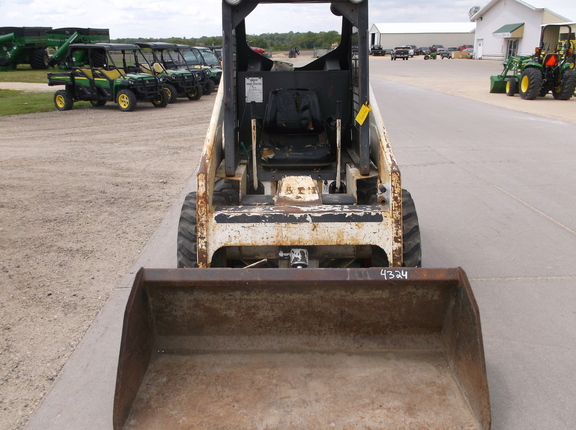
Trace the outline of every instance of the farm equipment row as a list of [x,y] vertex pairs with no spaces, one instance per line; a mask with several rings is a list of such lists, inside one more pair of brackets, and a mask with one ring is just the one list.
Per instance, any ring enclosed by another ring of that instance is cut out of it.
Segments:
[[551,92],[554,98],[560,100],[568,100],[573,96],[576,86],[576,80],[574,50],[574,33],[570,24],[550,24],[542,26],[540,44],[533,55],[523,56],[511,56],[503,64],[502,74],[490,77],[490,93],[505,93],[509,96],[519,94],[522,99],[531,100],[542,97]]
[[150,101],[156,107],[163,107],[176,101],[178,97],[185,97],[190,100],[199,100],[203,94],[210,94],[216,85],[213,79],[213,68],[189,64],[185,57],[192,48],[185,45],[157,42],[134,44],[100,43],[90,44],[74,43],[66,45],[66,65],[70,70],[48,73],[48,86],[65,86],[56,92],[53,99],[57,110],[70,110],[76,101],[88,101],[94,106],[102,106],[108,102],[116,102],[121,111],[133,111],[138,101]]

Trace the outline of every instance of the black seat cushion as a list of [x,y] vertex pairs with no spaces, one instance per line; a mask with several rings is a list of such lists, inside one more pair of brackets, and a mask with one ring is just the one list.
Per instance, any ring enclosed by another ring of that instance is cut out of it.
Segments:
[[331,148],[324,127],[318,97],[315,91],[308,89],[278,89],[270,92],[263,123],[263,130],[260,148],[263,165],[278,167],[290,167],[298,165],[319,166],[329,164],[333,158]]

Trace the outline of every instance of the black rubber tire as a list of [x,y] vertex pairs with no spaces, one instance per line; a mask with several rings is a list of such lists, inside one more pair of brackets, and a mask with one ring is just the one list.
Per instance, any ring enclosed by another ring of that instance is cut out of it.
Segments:
[[55,92],[53,99],[56,109],[60,111],[64,111],[72,109],[73,105],[73,97],[68,91],[64,90],[59,90]]
[[168,92],[164,87],[159,93],[151,99],[153,106],[159,108],[163,108],[167,106],[169,102],[170,97]]
[[506,83],[506,95],[509,96],[513,96],[518,93],[518,81],[514,78],[509,78]]
[[107,57],[105,52],[101,51],[97,51],[93,50],[91,54],[91,63],[92,67],[98,68],[102,68],[106,66],[107,61]]
[[421,267],[422,265],[421,238],[418,218],[415,205],[410,193],[406,190],[402,190],[403,195],[402,199],[403,217],[403,267]]
[[29,60],[31,68],[37,70],[42,70],[48,68],[48,61],[49,59],[46,50],[42,48],[38,48],[31,51]]
[[[177,246],[177,268],[189,268],[198,267],[197,262],[197,221],[196,216],[197,192],[190,192],[185,199],[182,208],[178,227]],[[216,179],[213,197],[213,204],[217,206],[226,206],[238,204],[238,182],[224,179]],[[221,248],[214,253],[212,258],[211,267],[226,267],[227,264],[225,250]]]
[[232,205],[234,206],[239,204],[239,182],[233,180],[222,178],[216,178],[214,186],[214,191],[215,195],[226,195],[226,201],[225,205]]
[[558,85],[553,89],[552,93],[555,99],[560,100],[569,100],[574,94],[576,86],[576,75],[573,69],[565,69],[562,73],[561,80]]
[[197,267],[197,237],[196,232],[197,228],[196,213],[197,192],[190,192],[185,199],[181,211],[178,228],[177,243],[177,268],[188,268]]
[[210,79],[209,78],[203,90],[203,95],[209,95],[214,91],[215,87],[215,83]]
[[527,100],[534,100],[539,94],[542,89],[543,78],[541,71],[533,67],[529,67],[524,70],[521,75],[519,86],[519,93],[521,98]]
[[193,90],[187,93],[186,94],[189,100],[198,100],[202,97],[202,93],[203,91],[200,85],[197,85]]
[[105,105],[106,104],[106,100],[90,100],[90,104],[94,107],[101,107]]
[[168,104],[173,103],[177,101],[177,97],[178,97],[176,88],[173,85],[169,84],[165,84],[165,90],[167,91],[168,95]]
[[[404,247],[403,252],[403,267],[421,267],[422,261],[420,232],[417,214],[414,202],[409,191],[402,189],[403,236]],[[364,204],[373,205],[378,204],[377,199],[376,178],[371,178],[366,180],[358,181],[357,186],[357,204],[363,205]],[[372,267],[389,267],[389,261],[386,254],[381,248],[374,246],[372,249]]]
[[124,112],[129,112],[134,110],[137,104],[137,99],[135,94],[131,90],[127,89],[122,89],[124,90],[120,90],[116,98],[116,101],[120,110]]

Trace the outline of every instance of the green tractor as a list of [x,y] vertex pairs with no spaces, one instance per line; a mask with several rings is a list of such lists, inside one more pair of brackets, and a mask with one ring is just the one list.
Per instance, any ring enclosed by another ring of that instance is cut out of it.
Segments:
[[48,73],[48,86],[64,86],[66,89],[55,91],[54,102],[57,109],[62,111],[72,109],[74,101],[89,101],[94,106],[102,106],[109,101],[117,103],[121,111],[133,111],[138,101],[149,101],[156,107],[164,107],[168,104],[169,96],[165,88],[166,76],[159,76],[146,72],[152,70],[152,66],[147,60],[138,46],[131,44],[107,43],[95,44],[71,44],[68,48],[68,65],[71,71]]
[[137,42],[136,44],[140,47],[151,62],[152,68],[149,73],[167,77],[165,85],[169,95],[169,103],[174,103],[178,97],[186,97],[190,100],[196,100],[200,99],[203,93],[203,86],[205,79],[203,71],[199,70],[188,70],[185,66],[185,61],[181,52],[177,49],[178,45],[173,43],[157,42]]
[[490,93],[505,93],[509,96],[514,96],[517,92],[523,100],[532,100],[538,97],[543,97],[551,91],[554,98],[560,100],[568,100],[573,96],[576,86],[576,79],[573,46],[574,34],[570,24],[548,24],[542,26],[540,44],[537,48],[534,55],[526,56],[512,56],[505,62],[503,72],[499,75],[491,77]]

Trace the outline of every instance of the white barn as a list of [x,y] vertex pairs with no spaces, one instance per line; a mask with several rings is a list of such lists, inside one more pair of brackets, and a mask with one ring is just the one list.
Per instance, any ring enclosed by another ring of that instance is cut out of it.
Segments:
[[532,55],[539,44],[541,24],[565,22],[571,21],[545,8],[536,7],[519,0],[492,0],[471,16],[470,20],[476,23],[475,42],[474,40],[475,57],[479,59],[485,59],[504,60],[512,55]]
[[386,49],[390,49],[396,46],[411,45],[415,45],[419,47],[427,47],[437,44],[457,47],[462,45],[474,43],[474,37],[475,23],[471,22],[443,22],[439,23],[377,23],[372,25],[369,34],[369,45],[380,45]]

